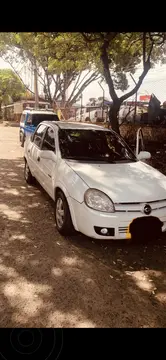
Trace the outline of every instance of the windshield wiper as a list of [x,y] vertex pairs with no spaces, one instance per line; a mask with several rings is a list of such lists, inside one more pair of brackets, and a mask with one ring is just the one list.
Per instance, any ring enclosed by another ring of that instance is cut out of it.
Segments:
[[101,162],[99,161],[110,163],[116,163],[112,160],[111,160],[108,158],[99,157],[99,158],[94,157],[78,156],[64,156],[64,159],[71,160],[69,159],[74,160],[90,161],[92,161]]
[[138,160],[136,159],[123,158],[121,159],[115,160],[116,163],[125,162],[135,162]]

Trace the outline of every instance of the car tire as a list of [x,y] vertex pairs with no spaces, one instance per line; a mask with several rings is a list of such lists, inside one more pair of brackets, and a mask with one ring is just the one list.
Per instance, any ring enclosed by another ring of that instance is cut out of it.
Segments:
[[21,141],[20,139],[21,143],[21,147],[24,147],[25,139],[25,135],[23,133],[21,136]]
[[72,221],[70,211],[65,195],[60,191],[58,191],[56,195],[55,204],[55,220],[57,229],[60,234],[64,236],[69,236],[74,234],[75,232]]
[[35,183],[35,179],[32,175],[27,162],[25,159],[24,172],[24,177],[27,183],[27,184],[31,185]]

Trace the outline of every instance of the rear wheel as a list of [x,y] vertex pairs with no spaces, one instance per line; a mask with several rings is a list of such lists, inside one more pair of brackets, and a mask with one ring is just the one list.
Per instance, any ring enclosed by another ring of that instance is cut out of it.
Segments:
[[25,159],[24,172],[24,177],[27,183],[30,185],[34,184],[35,180],[35,179],[32,175],[27,162]]
[[57,228],[57,229],[61,235],[68,236],[74,234],[75,231],[73,225],[72,221],[69,207],[67,201],[63,192],[59,191],[57,192],[55,203],[55,220]]

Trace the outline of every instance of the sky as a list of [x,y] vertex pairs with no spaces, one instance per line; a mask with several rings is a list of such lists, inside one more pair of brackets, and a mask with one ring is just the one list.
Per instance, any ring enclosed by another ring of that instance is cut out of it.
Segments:
[[[166,99],[166,64],[162,65],[157,64],[154,68],[149,71],[140,88],[137,96],[147,94],[151,95],[153,92],[157,98],[163,103]],[[97,98],[103,96],[103,93],[98,83],[99,82],[93,82],[84,90],[83,95],[83,103],[84,105],[88,102],[89,98],[93,97]],[[142,70],[141,65],[139,65],[138,70],[135,72],[134,77],[137,82]],[[0,58],[0,68],[10,68],[10,65]],[[105,96],[109,99],[111,98],[110,97],[107,84],[102,83],[103,88],[104,86],[105,92]],[[134,84],[132,79],[129,76],[129,83],[130,87],[127,90],[127,91],[131,90]],[[122,95],[122,91],[117,91],[118,95]],[[134,96],[132,99],[135,99],[135,94]]]

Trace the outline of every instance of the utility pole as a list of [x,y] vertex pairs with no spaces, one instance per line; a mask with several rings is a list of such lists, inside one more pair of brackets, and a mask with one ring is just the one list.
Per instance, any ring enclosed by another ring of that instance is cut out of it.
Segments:
[[[80,113],[79,119],[80,123],[82,120],[82,115],[83,101],[83,94],[81,93],[80,97],[77,99],[81,101],[80,108],[80,110],[79,115]],[[78,87],[78,89],[79,89],[79,88]]]
[[34,60],[34,85],[35,101],[35,109],[38,109],[39,108],[39,104],[38,89],[38,82],[37,73],[37,69],[36,60]]
[[[137,102],[137,95],[138,95],[136,91],[135,97],[135,101],[134,114],[134,123],[136,118]],[[132,74],[130,72],[130,76],[135,84],[136,86],[137,84]]]
[[81,101],[81,117],[80,121],[82,121],[82,111],[83,105],[82,107],[83,103],[83,95],[82,92],[80,97]]
[[98,82],[98,83],[101,88],[103,92],[103,96],[102,107],[102,119],[103,121],[104,109],[104,101],[105,95],[105,91],[100,82]]
[[[82,91],[80,95],[77,99],[81,101],[81,104],[79,105],[81,105],[79,113],[79,119],[80,123],[82,119],[82,115],[83,103],[83,94]],[[77,85],[78,90],[80,91],[79,87]]]

